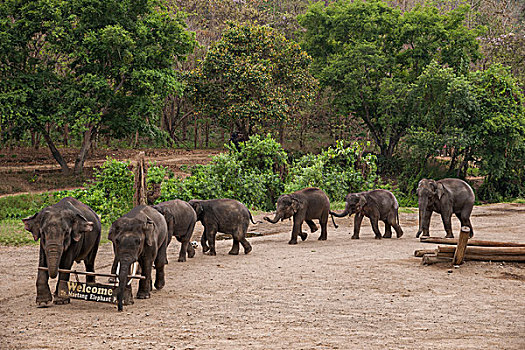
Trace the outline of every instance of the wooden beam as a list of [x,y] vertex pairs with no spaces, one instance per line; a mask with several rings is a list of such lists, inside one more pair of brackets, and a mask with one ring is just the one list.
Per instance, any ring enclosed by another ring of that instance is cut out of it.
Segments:
[[[468,246],[476,246],[497,247],[525,247],[525,243],[503,242],[494,241],[478,240],[474,240],[470,239],[472,240],[468,240]],[[427,237],[422,237],[420,240],[421,243],[448,244],[449,245],[457,245],[459,239],[451,238]]]
[[[466,247],[466,254],[483,255],[525,255],[525,247]],[[457,247],[451,246],[438,246],[437,252],[448,253],[454,253]]]
[[452,258],[444,257],[439,257],[434,254],[424,254],[422,258],[422,263],[423,265],[427,265],[444,262],[449,263],[451,262]]
[[469,239],[471,230],[468,226],[462,226],[461,228],[459,237],[457,247],[454,253],[453,264],[454,265],[458,265],[462,264],[467,246],[467,243]]
[[437,250],[435,249],[417,249],[419,250],[415,250],[414,255],[416,257],[422,257],[426,254],[433,254],[437,253]]

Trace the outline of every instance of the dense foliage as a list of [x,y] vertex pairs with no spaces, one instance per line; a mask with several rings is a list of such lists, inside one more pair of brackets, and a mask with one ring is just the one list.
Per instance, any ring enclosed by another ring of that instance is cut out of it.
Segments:
[[165,96],[182,90],[174,64],[192,51],[194,44],[193,36],[186,30],[181,16],[173,16],[166,11],[159,0],[137,1],[103,0],[56,0],[28,1],[8,0],[0,3],[0,113],[2,126],[9,125],[8,131],[12,138],[17,131],[28,129],[41,133],[54,156],[65,172],[70,170],[56,145],[57,141],[50,132],[50,126],[64,128],[79,136],[82,141],[75,165],[75,172],[82,172],[84,160],[93,141],[100,131],[115,135],[141,130],[150,122],[157,118]]
[[221,39],[214,43],[204,58],[202,66],[193,73],[194,93],[197,110],[203,114],[217,119],[220,125],[229,128],[233,125],[246,136],[252,134],[254,126],[282,124],[295,113],[300,105],[308,102],[312,97],[315,81],[309,72],[311,59],[299,46],[267,26],[233,25],[224,31]]

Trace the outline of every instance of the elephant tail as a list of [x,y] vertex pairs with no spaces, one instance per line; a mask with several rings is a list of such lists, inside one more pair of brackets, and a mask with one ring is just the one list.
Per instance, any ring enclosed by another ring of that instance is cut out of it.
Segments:
[[264,221],[260,221],[254,222],[252,215],[250,211],[248,211],[250,216],[250,221],[255,225],[263,222]]
[[333,224],[336,229],[338,228],[338,226],[335,222],[334,215],[333,216],[332,212],[330,212],[330,215],[332,219]]

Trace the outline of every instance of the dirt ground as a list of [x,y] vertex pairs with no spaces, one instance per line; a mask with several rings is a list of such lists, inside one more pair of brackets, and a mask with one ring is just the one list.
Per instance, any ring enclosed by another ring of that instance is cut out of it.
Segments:
[[[422,266],[420,258],[412,257],[415,249],[436,247],[430,244],[422,244],[414,237],[417,230],[416,212],[400,214],[405,237],[375,241],[368,221],[364,221],[360,240],[350,240],[351,219],[337,219],[341,227],[336,230],[330,223],[327,241],[317,241],[317,232],[295,246],[287,245],[292,223],[287,221],[274,225],[265,222],[250,226],[250,230],[266,236],[250,238],[254,250],[248,255],[228,256],[231,240],[218,241],[217,256],[203,255],[200,249],[194,258],[184,263],[177,263],[178,242],[173,242],[169,249],[166,286],[162,291],[153,291],[151,300],[137,300],[119,314],[115,305],[74,300],[70,304],[43,309],[35,308],[35,281],[39,247],[0,247],[0,349],[11,349],[311,349],[525,349],[525,264],[512,263],[468,262],[456,269],[444,264]],[[525,204],[497,204],[475,207],[472,219],[477,239],[525,242]],[[101,272],[109,272],[112,256],[111,244],[104,244],[99,251],[96,268]],[[432,220],[431,235],[443,237],[444,233],[440,219],[436,214]],[[194,238],[201,237],[202,227],[197,226]],[[459,231],[459,223],[455,220],[455,232]],[[255,220],[261,220],[264,214],[257,214]]]

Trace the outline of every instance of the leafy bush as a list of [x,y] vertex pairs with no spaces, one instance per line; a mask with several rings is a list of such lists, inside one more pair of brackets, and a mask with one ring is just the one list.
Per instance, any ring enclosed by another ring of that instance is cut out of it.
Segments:
[[129,162],[122,162],[112,159],[108,159],[94,175],[94,180],[87,184],[85,189],[70,190],[57,192],[53,195],[57,201],[65,197],[70,196],[74,197],[92,208],[101,218],[102,223],[106,224],[111,223],[133,208],[133,187],[134,177],[133,173],[129,168]]
[[373,188],[378,179],[376,174],[377,168],[375,155],[369,153],[365,153],[363,145],[356,143],[349,146],[345,146],[343,141],[338,141],[335,147],[330,147],[319,155],[307,154],[294,163],[290,170],[285,188],[285,192],[293,192],[306,187],[318,187],[324,190],[327,194],[331,201],[343,201],[347,193],[365,191]]
[[287,166],[287,155],[280,145],[268,135],[264,138],[255,134],[250,140],[240,144],[238,149],[231,145],[226,145],[229,152],[216,155],[209,164],[196,166],[191,170],[191,175],[185,179],[174,178],[164,181],[161,186],[161,196],[157,201],[163,201],[177,198],[182,200],[199,199],[230,198],[238,200],[248,206],[263,210],[273,210],[275,201],[284,189],[283,179]]
[[55,203],[56,203],[56,199],[50,194],[45,193],[43,194],[27,194],[12,196],[7,196],[0,199],[0,221],[6,219],[21,219],[32,215],[46,207]]

